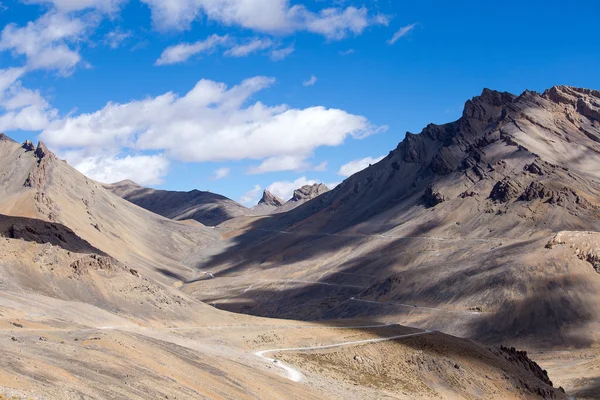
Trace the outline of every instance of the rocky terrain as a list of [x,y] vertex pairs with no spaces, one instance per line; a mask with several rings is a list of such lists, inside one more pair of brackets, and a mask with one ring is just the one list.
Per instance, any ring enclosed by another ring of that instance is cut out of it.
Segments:
[[[444,125],[429,125],[419,134],[408,133],[403,141],[380,162],[348,178],[335,189],[291,211],[264,219],[237,219],[226,222],[230,245],[200,266],[210,268],[216,279],[183,286],[184,292],[227,310],[296,319],[319,320],[366,317],[436,330],[493,344],[502,343],[538,353],[574,349],[593,349],[599,343],[600,309],[596,232],[600,232],[600,92],[558,85],[542,93],[527,91],[519,95],[486,90],[466,103],[461,119]],[[555,369],[559,382],[574,392],[591,392],[581,383]]]
[[128,180],[102,186],[109,191],[143,208],[170,219],[182,221],[187,220],[195,220],[207,226],[215,226],[234,218],[253,216],[262,216],[289,211],[330,190],[325,185],[321,184],[306,185],[295,190],[292,198],[287,201],[281,199],[266,190],[256,206],[250,209],[224,196],[208,192],[196,190],[185,192],[158,190],[144,187]]
[[305,185],[295,190],[294,191],[292,198],[284,202],[283,200],[278,198],[266,190],[264,192],[263,196],[259,202],[258,205],[251,209],[250,215],[255,216],[259,216],[282,213],[292,210],[309,201],[329,191],[329,190],[324,184],[313,184],[311,185]]
[[[208,229],[202,225],[171,220],[134,205],[81,174],[50,152],[43,143],[18,143],[0,135],[0,320],[0,350],[3,356],[0,371],[0,398],[55,399],[139,399],[156,398],[199,399],[259,398],[328,399],[343,397],[359,399],[406,398],[437,398],[452,393],[465,398],[567,398],[525,355],[496,348],[485,348],[470,341],[425,330],[360,318],[313,323],[263,318],[229,313],[199,301],[197,282],[215,282],[210,295],[235,297],[236,286],[230,281],[230,289],[220,288],[221,278],[202,266],[208,261],[230,253],[237,234],[231,227]],[[336,348],[334,365],[303,361],[309,355],[313,357],[327,356],[329,349]],[[372,374],[390,363],[396,365],[389,374]],[[291,359],[289,366],[279,359],[282,352]],[[341,367],[348,375],[336,382]],[[359,380],[366,368],[371,372],[366,380]],[[262,356],[265,352],[274,353],[275,360]],[[262,220],[244,218],[247,224]],[[194,288],[192,297],[186,288]],[[406,353],[407,346],[415,350]]]

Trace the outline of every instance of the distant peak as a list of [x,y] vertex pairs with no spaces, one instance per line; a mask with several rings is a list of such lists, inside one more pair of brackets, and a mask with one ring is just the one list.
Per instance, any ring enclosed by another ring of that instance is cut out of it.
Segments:
[[37,147],[35,151],[35,155],[40,159],[41,159],[47,156],[51,156],[54,154],[53,153],[49,151],[45,144],[41,141],[39,141]]
[[293,196],[291,200],[294,201],[309,200],[314,198],[324,193],[329,191],[328,187],[321,183],[315,183],[317,184],[303,186],[300,188],[295,190]]
[[3,133],[0,133],[0,142],[5,141],[15,143],[17,142]]
[[267,190],[264,190],[263,195],[261,199],[258,203],[259,204],[265,204],[273,206],[278,207],[282,206],[284,203],[284,201]]
[[117,186],[142,186],[133,181],[128,179],[124,179],[126,180],[119,181],[112,184],[112,185]]

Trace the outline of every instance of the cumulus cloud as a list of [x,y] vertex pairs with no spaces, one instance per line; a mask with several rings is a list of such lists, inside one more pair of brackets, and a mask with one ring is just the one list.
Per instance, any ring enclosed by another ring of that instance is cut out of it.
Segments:
[[8,68],[6,69],[0,69],[0,95],[3,96],[3,92],[9,88],[16,83],[19,78],[23,76],[25,72],[25,68]]
[[271,172],[286,171],[305,171],[309,170],[318,171],[324,171],[327,166],[327,162],[323,162],[317,166],[306,160],[304,155],[300,156],[276,156],[267,158],[259,165],[251,167],[248,171],[248,174],[259,174]]
[[415,28],[416,24],[417,23],[415,23],[401,27],[398,31],[397,30],[394,34],[391,39],[387,40],[388,44],[392,45],[393,44],[401,38],[405,36],[409,33]]
[[370,165],[374,164],[382,160],[386,156],[382,156],[376,158],[368,157],[351,161],[341,166],[337,174],[345,177],[348,177],[366,168]]
[[387,18],[380,15],[370,15],[366,8],[358,8],[351,6],[345,8],[339,7],[326,8],[316,12],[311,11],[301,4],[291,5],[289,0],[141,0],[150,7],[154,24],[159,30],[177,30],[188,29],[193,21],[202,16],[228,26],[236,26],[264,33],[290,34],[299,31],[307,31],[323,35],[328,39],[337,40],[347,36],[361,34],[369,25],[387,24]]
[[23,87],[19,79],[25,72],[25,68],[9,68],[0,70],[0,131],[23,130],[39,130],[44,129],[57,114],[56,110],[51,108],[39,92]]
[[228,168],[217,168],[213,173],[212,179],[215,180],[219,180],[225,178],[229,175],[230,171],[230,169]]
[[191,57],[200,53],[211,52],[219,46],[224,45],[229,40],[227,35],[222,36],[214,34],[203,40],[192,43],[183,43],[176,45],[167,47],[156,62],[156,65],[166,65],[179,63],[187,61]]
[[55,12],[49,12],[36,20],[28,22],[25,26],[20,27],[13,23],[6,25],[0,35],[0,50],[10,51],[17,56],[25,56],[27,60],[27,69],[43,69],[58,70],[65,74],[69,74],[82,59],[79,53],[68,46],[83,40],[91,27],[96,25],[97,21],[93,15],[85,15],[81,18]]
[[386,128],[373,126],[365,117],[351,114],[342,110],[317,107],[294,109],[284,105],[268,106],[260,102],[249,103],[249,99],[258,92],[269,87],[274,83],[274,79],[265,77],[253,77],[229,89],[225,84],[202,79],[185,96],[179,96],[172,92],[153,97],[122,104],[110,103],[96,112],[73,115],[52,122],[41,134],[41,139],[54,148],[119,149],[127,148],[136,151],[148,150],[164,152],[167,157],[186,162],[221,161],[248,159],[262,160],[274,157],[293,157],[297,160],[310,158],[317,147],[341,145],[347,138],[360,139]]
[[85,151],[69,151],[60,155],[67,159],[72,166],[85,175],[102,183],[112,183],[127,179],[133,180],[142,185],[153,185],[161,183],[168,172],[169,165],[169,161],[163,154],[153,155],[131,155],[121,156],[109,153],[92,154]]
[[312,76],[308,79],[309,80],[303,81],[303,86],[308,87],[308,86],[312,86],[316,83],[318,79],[313,75],[310,75]]
[[244,205],[249,206],[255,205],[258,201],[260,194],[261,196],[262,189],[260,185],[255,185],[253,189],[245,193],[244,194],[239,200],[240,203]]

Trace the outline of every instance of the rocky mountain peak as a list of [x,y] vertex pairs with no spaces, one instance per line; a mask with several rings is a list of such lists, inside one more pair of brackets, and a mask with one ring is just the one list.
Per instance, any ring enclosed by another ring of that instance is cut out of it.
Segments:
[[40,160],[48,156],[52,157],[55,155],[50,151],[49,151],[45,144],[41,141],[39,141],[35,151],[35,154]]
[[309,200],[329,191],[329,190],[322,182],[317,184],[309,185],[302,186],[301,188],[295,190],[291,201],[296,201]]
[[33,151],[35,150],[35,146],[30,140],[26,140],[21,147],[27,151]]
[[121,181],[113,183],[112,186],[121,186],[126,187],[124,186],[133,187],[143,187],[130,179],[126,179]]
[[264,190],[263,195],[261,199],[258,203],[259,204],[265,204],[273,206],[278,207],[282,206],[284,203],[284,201],[267,190]]
[[462,117],[466,119],[473,119],[481,121],[490,121],[500,116],[502,112],[501,108],[514,102],[517,96],[507,92],[501,92],[485,88],[480,95],[468,100],[465,104]]
[[0,142],[5,141],[15,143],[15,141],[14,140],[3,133],[0,133]]

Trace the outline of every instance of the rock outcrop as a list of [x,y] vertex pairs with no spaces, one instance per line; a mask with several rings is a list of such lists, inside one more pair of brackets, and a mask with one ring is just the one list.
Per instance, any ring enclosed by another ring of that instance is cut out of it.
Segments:
[[284,201],[267,190],[264,190],[263,195],[258,204],[265,204],[270,206],[279,207],[283,205]]
[[505,203],[512,199],[517,198],[522,188],[519,182],[514,180],[509,179],[505,179],[497,182],[494,186],[489,196],[492,200]]
[[330,190],[324,184],[320,183],[319,184],[307,185],[301,187],[295,190],[292,197],[291,201],[305,201],[313,199],[319,196],[324,193],[328,192]]
[[431,185],[427,187],[423,196],[423,201],[425,206],[428,207],[434,207],[439,204],[445,201],[445,199],[443,195],[432,186]]

